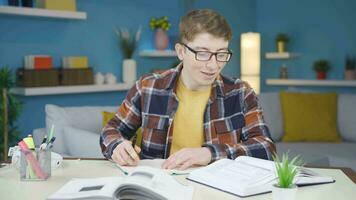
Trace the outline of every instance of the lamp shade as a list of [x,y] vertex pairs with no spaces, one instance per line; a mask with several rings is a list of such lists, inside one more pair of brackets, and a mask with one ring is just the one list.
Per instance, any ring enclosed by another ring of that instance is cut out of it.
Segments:
[[241,79],[248,82],[250,84],[257,94],[260,92],[260,65],[261,61],[260,52],[261,42],[261,38],[259,33],[255,33],[249,32],[250,33],[245,33],[241,34]]

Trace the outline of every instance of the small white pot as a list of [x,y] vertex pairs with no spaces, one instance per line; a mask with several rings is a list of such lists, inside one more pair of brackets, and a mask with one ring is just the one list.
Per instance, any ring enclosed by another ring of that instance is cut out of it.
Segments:
[[295,185],[294,185],[290,188],[282,188],[280,187],[276,184],[275,183],[272,187],[272,192],[273,200],[295,200],[296,198],[296,194],[298,187]]
[[135,83],[136,79],[136,61],[132,59],[125,59],[123,62],[123,72],[122,77],[123,75],[123,80],[125,83],[129,83],[131,84]]

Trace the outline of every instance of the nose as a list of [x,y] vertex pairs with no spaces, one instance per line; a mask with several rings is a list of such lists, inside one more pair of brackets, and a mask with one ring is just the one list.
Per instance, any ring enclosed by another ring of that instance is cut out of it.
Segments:
[[212,55],[212,56],[208,62],[207,60],[206,67],[209,68],[207,69],[212,71],[215,70],[216,68],[220,68],[219,65],[219,64],[216,58],[216,55]]

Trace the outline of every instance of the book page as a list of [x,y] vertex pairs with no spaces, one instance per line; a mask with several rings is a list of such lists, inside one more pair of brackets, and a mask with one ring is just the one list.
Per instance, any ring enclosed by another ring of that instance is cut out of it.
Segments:
[[157,169],[161,169],[168,173],[166,174],[173,175],[186,175],[190,173],[190,172],[199,168],[201,168],[201,166],[194,166],[185,170],[172,169],[170,170],[162,169],[162,167],[161,167],[165,160],[166,159],[144,159],[139,161],[138,166],[121,166],[117,164],[116,163],[117,167],[118,167],[125,171],[129,174],[135,171],[137,167],[144,166],[146,166],[151,167]]

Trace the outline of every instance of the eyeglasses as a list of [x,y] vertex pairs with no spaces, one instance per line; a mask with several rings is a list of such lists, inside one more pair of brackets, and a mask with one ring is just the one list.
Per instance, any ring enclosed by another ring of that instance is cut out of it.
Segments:
[[215,52],[215,53],[207,51],[197,51],[195,50],[183,43],[180,43],[183,45],[189,50],[195,54],[195,59],[199,61],[209,61],[213,55],[215,55],[216,61],[221,62],[227,62],[231,59],[232,53],[229,49],[228,51],[230,52]]

